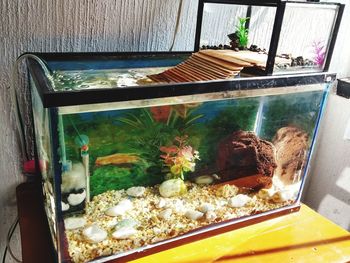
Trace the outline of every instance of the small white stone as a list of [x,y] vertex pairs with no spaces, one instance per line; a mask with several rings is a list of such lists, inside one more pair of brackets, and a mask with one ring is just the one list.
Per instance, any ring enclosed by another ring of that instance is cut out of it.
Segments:
[[208,212],[209,211],[214,210],[214,206],[212,204],[208,203],[205,203],[201,205],[198,210],[204,213]]
[[210,211],[206,212],[205,216],[207,221],[212,222],[210,221],[214,221],[217,217],[216,213],[213,211]]
[[166,206],[166,202],[164,198],[160,198],[157,204],[156,205],[157,208],[162,208]]
[[71,217],[64,219],[65,228],[68,230],[71,230],[79,228],[84,227],[86,223],[86,219],[82,217]]
[[283,202],[294,199],[294,193],[291,191],[285,190],[287,191],[278,191],[273,194],[272,199],[273,201],[277,203],[279,202]]
[[245,206],[245,205],[251,201],[251,198],[248,196],[243,194],[239,194],[233,197],[229,200],[229,206],[237,208]]
[[275,192],[275,190],[271,188],[272,189],[263,189],[259,190],[258,195],[259,198],[268,200],[271,199]]
[[212,176],[208,175],[203,175],[195,178],[195,183],[198,184],[209,184],[213,183],[214,179]]
[[162,232],[160,228],[156,227],[153,228],[153,233],[156,235],[158,235]]
[[197,220],[203,217],[204,214],[201,212],[194,210],[188,210],[185,214],[186,217],[192,220]]
[[187,209],[184,204],[182,200],[179,200],[177,199],[173,201],[172,207],[174,211],[178,214],[185,214],[187,210]]
[[106,239],[107,237],[107,232],[95,224],[88,227],[83,230],[83,235],[85,239],[89,242],[93,243],[97,243],[102,241]]
[[66,211],[69,210],[70,206],[70,205],[65,203],[61,201],[61,203],[62,211]]
[[164,210],[159,213],[159,217],[165,220],[171,219],[170,218],[172,214],[172,210],[170,209],[166,209]]
[[86,196],[86,192],[84,189],[83,192],[78,194],[74,194],[74,193],[69,194],[68,198],[67,199],[70,205],[75,206],[80,204],[85,200]]
[[123,219],[123,220],[117,223],[115,227],[116,229],[124,227],[137,227],[139,224],[139,222],[133,219],[127,218],[128,219]]
[[171,179],[163,182],[159,187],[159,192],[162,197],[171,197],[178,196],[183,194],[187,192],[186,186],[183,180],[179,179]]
[[105,214],[109,216],[120,216],[124,215],[127,211],[131,210],[133,206],[131,201],[127,199],[124,199],[115,206],[110,208],[107,210],[106,210]]
[[127,239],[131,237],[137,233],[137,230],[132,227],[128,227],[127,226],[119,228],[114,232],[112,234],[113,238],[118,239]]
[[145,187],[140,187],[141,186],[137,187],[131,187],[127,189],[127,192],[126,190],[127,195],[134,197],[140,197],[144,195],[145,191]]

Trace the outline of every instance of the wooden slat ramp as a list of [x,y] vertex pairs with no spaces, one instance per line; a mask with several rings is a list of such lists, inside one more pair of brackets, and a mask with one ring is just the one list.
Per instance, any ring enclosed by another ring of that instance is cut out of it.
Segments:
[[201,50],[201,51],[194,53],[185,61],[177,65],[158,74],[150,75],[147,76],[155,82],[168,82],[166,83],[175,82],[184,82],[203,81],[225,79],[233,78],[235,76],[245,67],[258,67],[262,69],[265,69],[267,58],[267,54],[260,54],[256,52],[248,51],[218,50]]

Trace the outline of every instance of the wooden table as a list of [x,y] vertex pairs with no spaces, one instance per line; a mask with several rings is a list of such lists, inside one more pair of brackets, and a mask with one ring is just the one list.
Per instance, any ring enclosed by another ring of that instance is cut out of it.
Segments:
[[[175,262],[180,263],[215,262],[276,262],[350,262],[350,234],[346,231],[320,215],[303,204],[299,212],[284,216],[247,227],[195,242],[132,261],[133,263],[164,262],[168,263]],[[17,189],[18,213],[19,211],[23,263],[47,263],[54,262],[54,253],[50,244],[50,239],[48,227],[42,205],[42,201],[40,193],[40,183],[26,183],[20,185]]]

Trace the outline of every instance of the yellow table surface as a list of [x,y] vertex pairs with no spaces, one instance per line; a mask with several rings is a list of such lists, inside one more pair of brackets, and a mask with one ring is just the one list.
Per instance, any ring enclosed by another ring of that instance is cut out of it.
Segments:
[[318,262],[350,262],[350,233],[320,215],[305,205],[302,205],[301,210],[298,212],[270,220],[237,230],[232,231],[171,249],[136,260],[132,261],[134,263],[163,263],[179,262],[186,263],[209,262],[244,262]]

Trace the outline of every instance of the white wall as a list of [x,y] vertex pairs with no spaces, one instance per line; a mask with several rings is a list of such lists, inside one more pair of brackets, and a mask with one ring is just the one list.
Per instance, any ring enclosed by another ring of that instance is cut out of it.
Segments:
[[[15,195],[15,186],[23,180],[20,169],[21,163],[18,145],[14,130],[14,118],[10,100],[9,83],[12,65],[17,57],[24,52],[52,52],[117,51],[168,50],[172,41],[179,2],[174,0],[106,0],[102,1],[86,0],[71,1],[67,0],[0,0],[0,143],[1,147],[0,156],[0,246],[1,254],[4,248],[6,232],[10,224],[14,219],[16,214]],[[194,44],[195,22],[196,17],[197,1],[191,0],[184,0],[182,17],[178,36],[175,42],[174,50],[191,50]],[[350,74],[349,49],[350,40],[345,21],[341,29],[332,67],[336,71],[340,71],[343,75]],[[328,159],[319,159],[319,164],[325,167],[332,164]],[[18,87],[25,98],[27,94],[22,87]],[[349,25],[349,12],[346,10],[347,21]],[[337,107],[331,100],[330,107]],[[314,197],[310,194],[310,204]],[[18,244],[18,236],[13,242]],[[327,149],[320,147],[320,152]],[[339,107],[334,111],[342,111]],[[350,0],[345,1],[350,5]]]
[[350,100],[336,95],[330,95],[329,101],[321,127],[321,132],[319,137],[318,148],[315,153],[314,160],[311,171],[309,185],[304,197],[307,204],[325,216],[344,228],[350,230],[350,140],[344,140],[344,133],[347,125],[350,125]]

